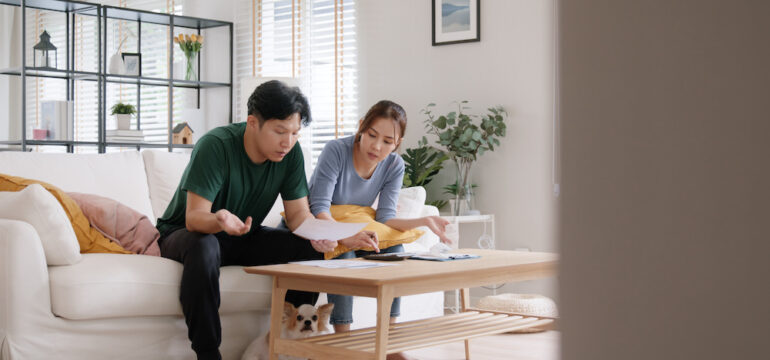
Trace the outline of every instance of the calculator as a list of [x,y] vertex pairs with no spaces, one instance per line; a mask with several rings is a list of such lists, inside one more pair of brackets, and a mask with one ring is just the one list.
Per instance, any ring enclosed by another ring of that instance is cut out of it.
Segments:
[[403,253],[381,253],[366,255],[362,257],[365,259],[372,260],[391,261],[395,261],[404,260],[409,258],[415,255],[414,253],[407,253],[401,252]]

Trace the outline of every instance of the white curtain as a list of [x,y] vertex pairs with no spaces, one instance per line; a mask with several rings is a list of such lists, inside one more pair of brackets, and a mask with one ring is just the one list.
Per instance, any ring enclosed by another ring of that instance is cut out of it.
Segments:
[[[21,116],[20,112],[21,106],[21,82],[19,76],[0,75],[0,140],[19,140],[21,136]],[[0,69],[15,67],[21,67],[21,11],[19,7],[0,5]]]

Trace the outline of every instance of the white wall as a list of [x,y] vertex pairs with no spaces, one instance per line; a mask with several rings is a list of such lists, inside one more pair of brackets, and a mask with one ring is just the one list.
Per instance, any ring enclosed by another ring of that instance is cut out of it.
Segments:
[[[205,31],[204,46],[201,51],[201,76],[203,80],[229,82],[229,75],[229,30],[226,26],[216,29]],[[213,128],[228,124],[228,116],[227,107],[222,105],[228,103],[229,95],[228,89],[224,88],[201,90],[201,97],[200,110],[189,109],[184,113],[193,120],[191,124],[195,132],[195,140]],[[235,16],[235,0],[206,1],[202,0],[185,0],[184,7],[184,15],[188,16],[234,22]],[[189,103],[194,104],[195,91],[187,91],[185,96],[189,96]],[[233,84],[233,104],[237,93],[237,88]],[[233,108],[233,122],[240,121],[236,117]],[[232,55],[235,56],[235,48]]]
[[560,43],[563,188],[560,222],[562,259],[561,272],[562,358],[566,360],[665,359],[770,359],[767,342],[770,331],[770,238],[767,225],[770,214],[770,153],[768,103],[770,96],[770,22],[766,21],[770,8],[768,1],[677,0],[561,0]]
[[[508,132],[500,148],[481,157],[474,169],[474,182],[479,185],[477,207],[485,213],[495,213],[497,220],[497,247],[503,249],[526,247],[536,251],[556,251],[555,227],[556,201],[552,193],[552,138],[554,41],[553,36],[554,16],[553,1],[511,0],[486,0],[481,2],[481,42],[431,47],[431,7],[429,1],[398,0],[381,1],[361,0],[358,4],[359,83],[361,116],[379,99],[390,99],[405,107],[410,122],[402,148],[415,146],[423,134],[423,116],[420,112],[428,103],[435,102],[441,111],[448,111],[453,100],[469,100],[473,108],[480,111],[494,105],[502,105],[509,111]],[[446,162],[447,168],[429,187],[429,197],[440,199],[443,185],[455,182],[452,162]],[[536,281],[514,287],[509,285],[503,291],[531,291],[554,295],[555,281]],[[461,246],[475,247],[481,228],[463,231]]]

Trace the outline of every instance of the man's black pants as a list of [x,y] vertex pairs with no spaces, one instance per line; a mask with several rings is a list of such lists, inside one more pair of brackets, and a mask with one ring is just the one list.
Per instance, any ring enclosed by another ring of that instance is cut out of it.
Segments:
[[[258,226],[247,235],[239,237],[230,236],[224,233],[216,234],[205,234],[179,229],[160,239],[159,244],[162,256],[179,262],[184,265],[181,285],[180,300],[188,329],[188,336],[199,359],[221,359],[218,348],[221,342],[221,326],[218,311],[220,303],[219,281],[220,267],[230,265],[250,266],[285,263],[292,261],[323,259],[323,254],[315,251],[308,240],[299,238],[286,229],[280,229]],[[319,293],[288,291],[285,300],[297,306],[304,304],[315,304]]]

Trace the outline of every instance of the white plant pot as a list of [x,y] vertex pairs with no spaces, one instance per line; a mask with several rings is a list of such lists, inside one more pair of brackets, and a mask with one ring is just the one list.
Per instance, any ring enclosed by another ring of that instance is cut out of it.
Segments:
[[131,115],[129,114],[116,114],[115,117],[116,117],[117,127],[118,130],[128,130],[130,129],[131,119]]

